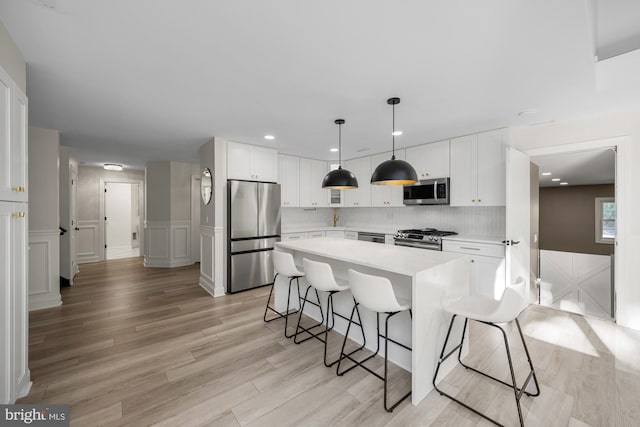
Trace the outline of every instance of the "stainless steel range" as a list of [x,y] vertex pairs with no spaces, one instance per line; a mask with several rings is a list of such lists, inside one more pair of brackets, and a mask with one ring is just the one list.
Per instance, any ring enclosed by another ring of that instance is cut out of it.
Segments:
[[431,228],[426,228],[422,229],[415,229],[399,230],[394,237],[395,245],[413,247],[425,249],[441,251],[442,249],[442,237],[446,236],[457,235],[457,232],[447,231],[441,231]]

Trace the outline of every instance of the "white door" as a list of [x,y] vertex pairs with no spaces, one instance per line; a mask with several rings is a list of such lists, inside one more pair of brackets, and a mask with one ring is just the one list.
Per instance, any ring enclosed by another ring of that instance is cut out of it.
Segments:
[[71,159],[69,166],[70,170],[69,197],[69,213],[70,219],[69,240],[70,276],[69,280],[71,285],[73,284],[74,276],[78,273],[77,258],[76,239],[77,231],[79,231],[77,222],[76,203],[77,185],[76,187],[77,179],[77,164],[75,163],[75,159]]
[[132,234],[132,216],[131,187],[131,183],[105,183],[105,252],[105,259],[112,259],[127,258],[137,256],[133,247],[131,238]]
[[518,277],[523,277],[527,283],[527,289],[529,288],[530,276],[530,161],[529,156],[508,146],[506,153],[506,263],[506,286],[512,285]]

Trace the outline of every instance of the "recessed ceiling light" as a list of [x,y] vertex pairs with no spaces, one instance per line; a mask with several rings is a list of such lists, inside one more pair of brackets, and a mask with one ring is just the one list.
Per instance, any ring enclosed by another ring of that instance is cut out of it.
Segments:
[[275,138],[275,136],[271,135],[266,135],[265,134],[264,139],[269,140],[274,140]]
[[337,152],[340,150],[337,148],[331,148],[330,151],[333,152]]
[[112,171],[118,171],[118,172],[122,170],[122,165],[117,165],[114,163],[105,163],[104,166],[105,170]]
[[399,136],[403,134],[403,132],[399,130],[392,132],[392,135],[395,136]]
[[550,172],[544,172],[540,174],[543,176],[549,176],[553,174]]
[[568,182],[561,182],[560,185],[568,185]]
[[562,180],[559,178],[552,178],[552,180],[550,181],[556,182]]

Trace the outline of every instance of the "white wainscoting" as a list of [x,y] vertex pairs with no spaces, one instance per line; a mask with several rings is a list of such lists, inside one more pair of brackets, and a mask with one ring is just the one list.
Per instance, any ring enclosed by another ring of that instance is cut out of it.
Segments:
[[214,235],[215,231],[214,227],[204,225],[200,225],[200,275],[199,282],[200,286],[213,296],[215,296],[214,260],[215,248],[215,239]]
[[58,230],[49,230],[39,231],[29,230],[29,237],[29,310],[36,310],[58,306],[62,303],[60,292],[59,258],[60,254],[60,238]]
[[78,221],[77,225],[79,229],[76,234],[77,260],[77,264],[101,261],[103,258],[103,237],[101,234],[101,222],[97,220],[92,220],[90,221]]
[[540,301],[542,305],[553,307],[572,312],[608,319],[612,318],[611,305],[611,256],[544,250],[540,250]]
[[190,221],[147,221],[145,224],[145,237],[146,241],[145,245],[144,264],[145,267],[158,267],[169,268],[183,266],[193,264],[191,257],[191,225]]

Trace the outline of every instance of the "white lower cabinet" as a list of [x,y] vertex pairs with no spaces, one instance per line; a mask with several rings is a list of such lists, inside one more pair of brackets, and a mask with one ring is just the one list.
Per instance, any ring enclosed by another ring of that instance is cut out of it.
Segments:
[[499,300],[505,288],[504,246],[496,243],[485,243],[470,241],[457,241],[443,240],[443,251],[466,254],[471,256],[470,295],[484,297]]
[[358,232],[354,231],[345,231],[344,234],[344,238],[347,239],[354,240],[358,240]]
[[330,230],[325,232],[325,236],[328,237],[341,238],[345,238],[345,232],[341,230]]
[[313,232],[308,232],[307,235],[308,238],[314,238],[325,237],[325,231],[311,231]]
[[28,287],[27,275],[28,257],[27,251],[28,239],[28,205],[24,203],[0,202],[0,312],[4,318],[0,325],[0,404],[14,403],[17,398],[24,396],[28,392],[30,384],[30,376],[28,366]]

